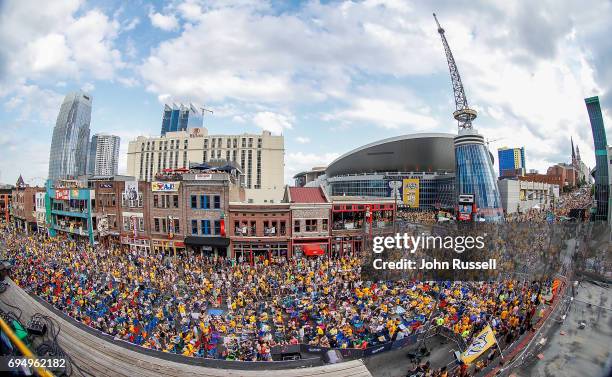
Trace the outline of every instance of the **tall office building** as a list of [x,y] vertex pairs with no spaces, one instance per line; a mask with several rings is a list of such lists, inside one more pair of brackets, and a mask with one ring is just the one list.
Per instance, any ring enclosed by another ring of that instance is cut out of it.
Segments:
[[118,164],[120,144],[120,137],[102,133],[92,136],[91,147],[91,151],[90,155],[93,156],[93,164],[90,160],[90,174],[102,176],[113,176],[118,174]]
[[606,133],[600,105],[599,99],[596,95],[595,97],[586,98],[585,101],[591,125],[594,142],[595,156],[596,160],[595,183],[595,199],[597,208],[595,214],[595,220],[607,220],[610,192],[608,172],[608,157]]
[[277,202],[281,200],[284,192],[284,137],[273,135],[268,131],[264,131],[260,134],[220,135],[209,135],[207,128],[193,128],[188,131],[170,132],[160,137],[147,137],[141,136],[129,143],[127,166],[127,174],[140,180],[149,181],[155,180],[155,175],[165,169],[189,168],[189,163],[196,164],[223,160],[235,163],[241,167],[245,177],[244,181],[246,196],[255,203]]
[[82,92],[76,92],[67,94],[61,106],[53,133],[50,151],[48,178],[52,180],[63,179],[74,177],[85,174],[87,169],[92,101],[91,96]]
[[193,104],[185,105],[181,104],[177,106],[175,103],[171,106],[165,104],[164,109],[161,131],[162,136],[168,132],[185,131],[194,128],[198,128],[203,126],[203,118],[201,113]]
[[503,147],[498,149],[499,177],[511,177],[524,176],[526,171],[524,147],[514,148]]

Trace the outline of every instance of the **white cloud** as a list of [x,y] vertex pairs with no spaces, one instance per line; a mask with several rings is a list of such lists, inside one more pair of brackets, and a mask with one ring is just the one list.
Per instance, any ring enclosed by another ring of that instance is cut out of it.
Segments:
[[16,120],[22,121],[27,120],[40,122],[49,127],[53,127],[63,98],[63,96],[51,90],[43,89],[35,85],[22,85],[16,89],[4,104],[5,110],[15,111],[19,115]]
[[53,2],[53,6],[43,6],[37,1],[26,1],[8,0],[3,2],[0,18],[0,79],[4,82],[0,86],[0,97],[5,96],[27,81],[34,81],[38,84],[53,84],[59,81],[72,80],[87,76],[97,79],[112,79],[117,69],[124,68],[120,52],[113,46],[120,27],[119,22],[111,19],[99,10],[93,9],[83,14],[78,14],[82,2],[69,0]]
[[294,152],[286,153],[285,166],[285,177],[286,183],[290,184],[294,183],[292,177],[296,174],[302,171],[309,170],[313,167],[318,166],[326,166],[335,159],[341,155],[335,152],[333,153],[314,153]]
[[160,13],[154,12],[149,14],[149,18],[153,26],[154,26],[165,31],[173,31],[178,29],[179,24],[177,18],[172,14],[164,15]]
[[123,32],[131,31],[131,30],[135,29],[138,24],[139,26],[140,20],[138,17],[136,17],[126,22],[122,29]]
[[311,139],[307,137],[299,136],[295,138],[296,142],[298,142],[300,144],[305,144],[310,143]]
[[426,114],[422,114],[415,110],[410,109],[401,102],[388,100],[384,100],[373,98],[357,98],[352,103],[348,109],[342,110],[325,116],[324,120],[333,120],[362,122],[390,129],[396,129],[402,127],[410,127],[412,131],[419,130],[428,130],[435,129],[438,125],[436,120],[432,117]]
[[253,122],[259,127],[264,130],[268,130],[274,134],[282,134],[284,130],[293,128],[292,123],[294,119],[292,115],[286,115],[267,111],[256,113],[253,117]]
[[90,93],[95,89],[95,85],[93,83],[89,82],[88,82],[84,84],[83,85],[81,89],[85,92]]

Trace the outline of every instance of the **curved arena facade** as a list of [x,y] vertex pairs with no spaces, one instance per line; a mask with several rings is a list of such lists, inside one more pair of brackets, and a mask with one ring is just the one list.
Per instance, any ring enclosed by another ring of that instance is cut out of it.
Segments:
[[381,140],[358,148],[346,153],[335,160],[326,168],[325,174],[317,183],[323,184],[331,196],[350,196],[395,198],[399,206],[420,210],[455,207],[455,163],[454,140],[455,135],[443,133],[420,133],[400,136]]

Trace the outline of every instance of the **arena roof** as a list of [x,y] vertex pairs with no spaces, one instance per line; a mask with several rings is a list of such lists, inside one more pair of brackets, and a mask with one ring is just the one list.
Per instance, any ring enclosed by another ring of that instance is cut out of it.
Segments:
[[434,172],[438,171],[455,172],[455,157],[453,140],[456,135],[445,133],[418,133],[389,138],[377,141],[355,149],[340,156],[327,167],[326,174],[330,178],[339,175],[382,172]]

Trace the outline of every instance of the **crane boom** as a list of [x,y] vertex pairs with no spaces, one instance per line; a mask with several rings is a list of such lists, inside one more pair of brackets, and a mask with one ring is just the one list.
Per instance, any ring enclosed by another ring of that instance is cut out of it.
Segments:
[[456,110],[453,114],[454,118],[458,121],[458,125],[459,129],[472,129],[472,122],[477,116],[477,112],[469,107],[459,72],[448,43],[444,34],[445,32],[434,13],[433,15],[438,27],[438,32],[441,37],[445,52],[449,68],[452,84]]

